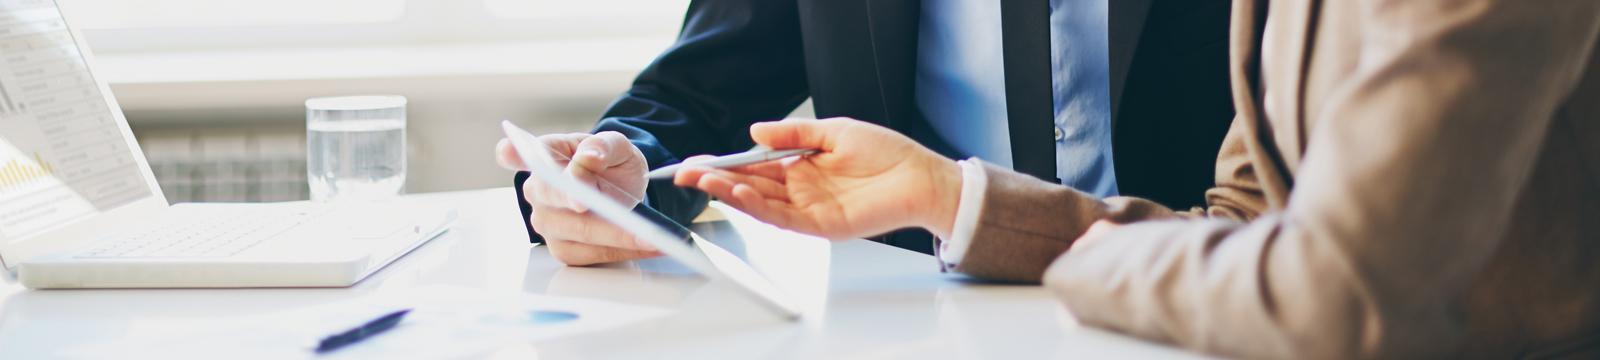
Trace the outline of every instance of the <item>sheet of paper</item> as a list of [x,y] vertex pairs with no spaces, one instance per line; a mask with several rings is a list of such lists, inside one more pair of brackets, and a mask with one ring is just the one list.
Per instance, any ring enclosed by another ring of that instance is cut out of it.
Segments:
[[[314,359],[425,359],[456,358],[490,352],[518,342],[532,342],[619,327],[667,315],[673,312],[666,309],[628,305],[601,300],[514,293],[499,293],[455,286],[430,286],[398,294],[370,297],[253,317],[221,320],[214,324],[168,333],[130,338],[89,347],[64,350],[56,355],[85,359]],[[319,355],[313,351],[316,341],[341,329],[348,329],[389,311],[407,308],[413,309],[396,327],[363,341]]]

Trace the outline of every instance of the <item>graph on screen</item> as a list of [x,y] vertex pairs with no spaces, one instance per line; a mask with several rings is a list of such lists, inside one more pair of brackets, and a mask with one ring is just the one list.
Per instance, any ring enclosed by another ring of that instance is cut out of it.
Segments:
[[43,0],[0,0],[0,230],[9,241],[16,241],[151,195],[127,140],[53,1]]
[[25,184],[54,174],[53,166],[49,163],[44,161],[38,153],[34,153],[33,162],[29,162],[27,158],[14,158],[0,166],[0,192],[11,190],[14,185]]

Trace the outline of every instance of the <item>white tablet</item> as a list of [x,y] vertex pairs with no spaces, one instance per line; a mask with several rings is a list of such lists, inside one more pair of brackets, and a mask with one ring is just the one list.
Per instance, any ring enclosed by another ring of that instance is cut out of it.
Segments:
[[555,158],[558,154],[538,140],[535,136],[507,121],[503,121],[502,126],[508,138],[532,175],[551,187],[589,208],[594,213],[651,244],[663,253],[693,270],[715,281],[727,281],[756,301],[765,305],[779,315],[791,320],[797,319],[800,314],[799,308],[774,285],[747,263],[723,249],[705,240],[651,208],[641,204],[630,209],[600,192],[565,175]]

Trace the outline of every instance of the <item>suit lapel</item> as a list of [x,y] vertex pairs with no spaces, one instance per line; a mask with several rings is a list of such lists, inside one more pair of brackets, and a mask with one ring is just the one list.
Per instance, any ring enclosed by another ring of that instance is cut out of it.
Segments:
[[848,116],[861,120],[887,126],[889,117],[885,109],[878,79],[872,38],[862,35],[871,33],[866,2],[854,0],[800,0],[798,4],[808,86],[818,117]]
[[914,101],[915,62],[917,39],[917,24],[920,14],[920,0],[799,0],[798,4],[808,83],[818,117],[847,116],[893,128],[907,134],[912,134],[913,119],[919,118]]
[[913,133],[914,119],[918,118],[920,113],[915,104],[915,75],[921,0],[867,0],[866,5],[869,33],[879,87],[879,94],[888,118],[888,126],[907,134]]
[[1266,125],[1263,110],[1258,101],[1262,88],[1260,84],[1261,57],[1260,48],[1263,24],[1267,15],[1268,0],[1234,0],[1230,22],[1229,72],[1233,98],[1237,114],[1236,124],[1242,127],[1248,140],[1244,141],[1257,180],[1266,198],[1269,211],[1284,208],[1289,190],[1288,180],[1277,160],[1278,156],[1270,133],[1263,133],[1263,127],[1270,132],[1271,127]]
[[1108,2],[1108,49],[1110,80],[1109,84],[1111,120],[1114,129],[1117,120],[1122,92],[1148,13],[1152,0],[1114,0]]

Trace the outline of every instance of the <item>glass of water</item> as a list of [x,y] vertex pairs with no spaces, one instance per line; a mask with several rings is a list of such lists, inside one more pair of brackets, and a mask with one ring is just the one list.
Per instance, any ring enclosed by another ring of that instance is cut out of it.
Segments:
[[399,195],[404,187],[406,177],[405,112],[406,98],[396,95],[364,95],[314,98],[305,102],[307,110],[308,180],[312,200],[320,202],[339,201],[367,201],[388,199]]

